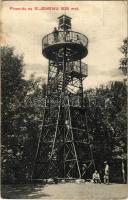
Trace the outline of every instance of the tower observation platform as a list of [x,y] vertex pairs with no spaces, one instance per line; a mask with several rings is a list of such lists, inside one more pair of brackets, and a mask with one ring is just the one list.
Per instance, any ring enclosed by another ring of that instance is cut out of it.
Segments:
[[65,15],[63,15],[58,18],[58,28],[54,28],[53,32],[43,37],[42,42],[42,53],[44,57],[48,59],[48,76],[47,89],[44,108],[42,128],[39,137],[32,174],[32,179],[54,178],[56,177],[60,179],[84,178],[84,179],[88,178],[92,176],[92,172],[95,167],[89,134],[86,111],[86,105],[84,105],[83,88],[83,81],[88,75],[88,68],[87,64],[83,63],[82,59],[87,56],[88,52],[87,48],[88,44],[88,38],[84,35],[78,32],[72,31],[71,22],[71,18]]
[[66,47],[70,49],[72,53],[71,55],[72,55],[73,60],[76,60],[84,58],[87,54],[88,53],[87,49],[88,41],[87,37],[80,33],[72,31],[58,31],[57,36],[58,37],[56,37],[54,32],[51,33],[45,36],[42,41],[42,52],[44,56],[48,59],[56,60],[57,57],[55,55],[62,47]]

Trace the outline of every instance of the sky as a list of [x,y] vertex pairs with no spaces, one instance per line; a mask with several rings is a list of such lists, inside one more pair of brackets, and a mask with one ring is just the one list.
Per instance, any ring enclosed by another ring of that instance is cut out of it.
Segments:
[[[119,49],[122,44],[123,39],[127,36],[127,5],[126,1],[3,1],[2,6],[2,33],[1,40],[4,45],[15,46],[15,53],[20,55],[23,54],[24,58],[25,68],[24,66],[25,75],[26,79],[29,78],[30,74],[34,73],[36,77],[43,77],[47,80],[48,66],[48,60],[42,56],[42,46],[41,42],[43,37],[49,33],[53,31],[53,28],[58,26],[58,22],[57,19],[60,15],[65,14],[72,18],[72,30],[77,31],[87,36],[89,41],[88,50],[88,55],[82,61],[88,64],[88,77],[84,81],[84,88],[92,88],[97,87],[102,84],[105,84],[110,81],[119,80],[123,79],[123,73],[118,69],[119,65],[119,61],[122,55]],[[42,7],[53,7],[58,9],[56,10],[42,10],[41,11]],[[68,7],[69,10],[64,11],[61,7]]]

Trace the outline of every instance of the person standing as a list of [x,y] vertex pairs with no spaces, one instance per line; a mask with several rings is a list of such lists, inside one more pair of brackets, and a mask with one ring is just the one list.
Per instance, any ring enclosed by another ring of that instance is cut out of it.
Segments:
[[106,160],[104,163],[105,164],[104,175],[104,184],[109,184],[109,166]]
[[58,40],[59,31],[58,31],[56,27],[55,27],[53,31],[54,38],[54,42],[57,42]]

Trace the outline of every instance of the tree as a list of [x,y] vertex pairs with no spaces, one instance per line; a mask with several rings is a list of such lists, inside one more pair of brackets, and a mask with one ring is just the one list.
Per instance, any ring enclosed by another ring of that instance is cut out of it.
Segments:
[[[101,165],[103,167],[102,165],[106,159],[107,161],[111,163],[112,168],[113,172],[115,169],[115,175],[116,173],[115,179],[118,178],[121,183],[122,179],[121,170],[122,157],[124,161],[126,164],[127,146],[127,139],[126,134],[127,130],[126,125],[126,111],[127,99],[126,84],[122,82],[118,81],[114,82],[112,82],[105,87],[102,86],[93,90],[90,90],[86,91],[87,95],[86,94],[86,99],[88,96],[88,101],[85,102],[89,102],[89,106],[87,107],[87,111],[89,131],[90,134],[93,138],[93,149],[94,157],[96,164],[97,167]],[[124,164],[123,162],[123,168],[125,168]],[[116,169],[115,168],[115,166],[119,166]],[[117,165],[113,164],[117,162]]]
[[7,179],[11,181],[11,180],[15,179],[14,175],[16,172],[15,167],[17,164],[17,160],[20,159],[21,155],[18,150],[19,148],[19,140],[17,132],[15,132],[15,128],[16,128],[15,124],[16,112],[16,108],[19,103],[20,106],[21,100],[20,96],[22,89],[23,91],[23,82],[24,84],[23,78],[22,80],[23,75],[22,73],[24,64],[23,63],[23,57],[14,54],[14,49],[11,47],[2,47],[1,50],[1,70],[2,88],[1,86],[2,92],[2,120],[1,124],[2,132],[2,171],[3,181]]
[[46,89],[46,85],[45,85],[43,80],[39,79],[35,79],[33,75],[31,76],[29,80],[25,80],[23,74],[23,57],[14,54],[14,49],[11,47],[2,47],[1,52],[2,69],[1,67],[2,75],[2,182],[12,183],[24,181],[29,179],[31,172],[37,146],[37,142],[39,133],[41,128],[43,112],[44,98],[44,93]]
[[124,55],[124,57],[120,59],[120,65],[119,69],[121,69],[125,76],[126,74],[127,76],[128,62],[128,38],[126,38],[123,40],[123,44],[120,49],[120,50]]

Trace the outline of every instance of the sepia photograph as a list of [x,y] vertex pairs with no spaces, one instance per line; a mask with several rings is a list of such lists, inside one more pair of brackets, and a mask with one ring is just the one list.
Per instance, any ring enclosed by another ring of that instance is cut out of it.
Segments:
[[0,36],[1,48],[1,198],[6,199],[52,199],[101,200],[113,200],[128,199],[127,156],[128,144],[127,135],[127,86],[128,50],[128,1],[49,1],[45,0],[29,1],[24,0],[12,1],[6,0],[1,3],[1,32]]

